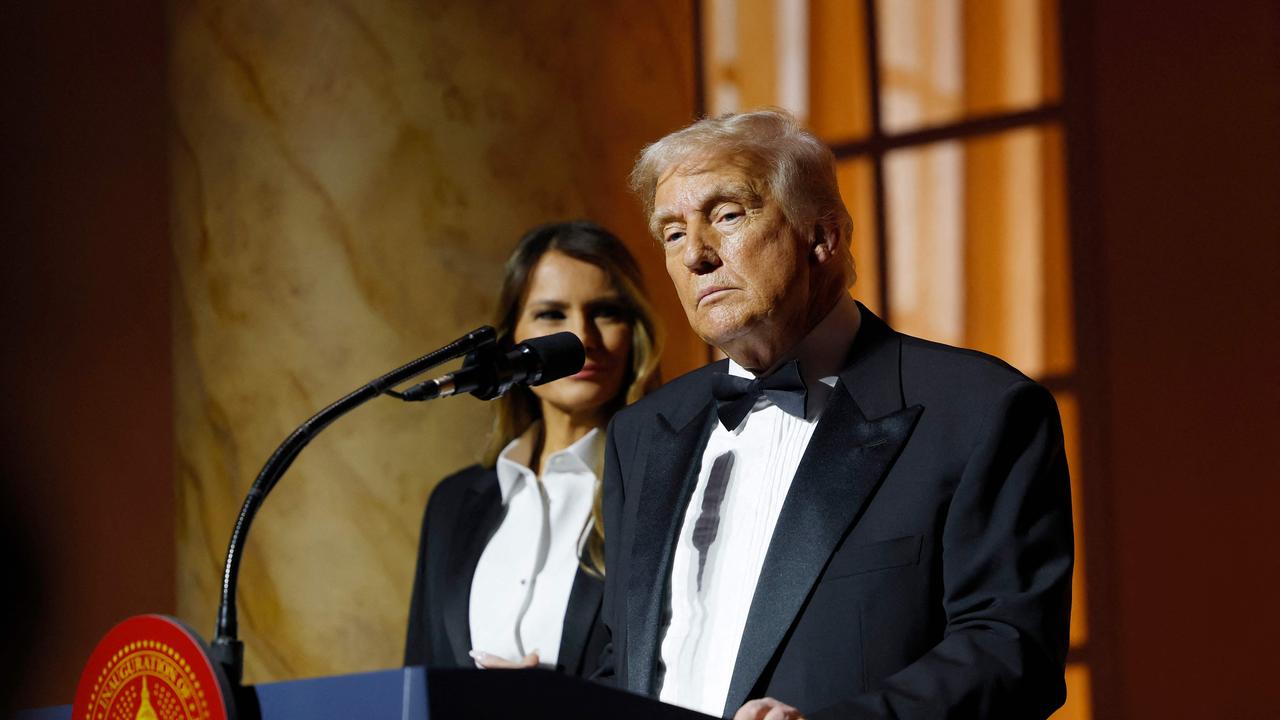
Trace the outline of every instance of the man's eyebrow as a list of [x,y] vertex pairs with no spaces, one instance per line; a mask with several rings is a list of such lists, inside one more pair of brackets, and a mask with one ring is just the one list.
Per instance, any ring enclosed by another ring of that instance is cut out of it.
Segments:
[[674,210],[662,208],[658,208],[651,217],[649,223],[649,230],[652,235],[656,236],[660,235],[662,228],[668,221],[672,220],[679,219],[679,215]]
[[735,181],[721,187],[711,200],[713,202],[724,200],[730,200],[750,202],[759,201],[760,197],[759,191],[746,182]]
[[[745,182],[735,181],[713,188],[703,196],[697,199],[696,206],[700,211],[705,211],[718,203],[728,201],[748,203],[757,203],[760,199],[760,193]],[[659,235],[663,225],[669,221],[681,219],[680,213],[673,208],[657,208],[651,217],[649,224],[650,232],[655,236]]]

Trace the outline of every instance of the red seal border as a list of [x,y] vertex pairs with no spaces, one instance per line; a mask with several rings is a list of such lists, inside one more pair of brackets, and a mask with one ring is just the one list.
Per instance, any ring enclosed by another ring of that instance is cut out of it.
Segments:
[[235,720],[231,688],[221,668],[211,660],[208,647],[198,634],[181,621],[168,616],[152,614],[131,617],[114,626],[96,646],[82,672],[72,708],[72,720],[93,720],[92,705],[100,691],[103,680],[118,662],[134,652],[162,648],[187,669],[193,682],[203,694],[203,704],[207,709],[201,720]]

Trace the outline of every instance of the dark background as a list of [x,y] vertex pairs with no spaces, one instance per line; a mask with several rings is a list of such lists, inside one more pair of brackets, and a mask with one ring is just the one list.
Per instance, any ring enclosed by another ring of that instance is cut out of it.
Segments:
[[0,325],[4,337],[0,360],[0,463],[5,531],[28,539],[24,546],[5,544],[0,573],[7,573],[15,555],[31,560],[41,579],[1,581],[8,603],[38,602],[42,623],[25,611],[5,614],[5,640],[26,634],[35,642],[29,653],[5,641],[7,681],[17,687],[17,705],[69,703],[88,652],[114,623],[134,613],[173,610],[175,574],[169,289],[171,266],[167,230],[167,117],[163,2],[5,2],[0,13],[0,55],[3,59],[0,176]]

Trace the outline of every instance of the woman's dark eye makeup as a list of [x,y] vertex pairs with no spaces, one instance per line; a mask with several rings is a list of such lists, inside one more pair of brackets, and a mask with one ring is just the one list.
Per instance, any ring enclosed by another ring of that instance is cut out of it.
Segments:
[[[584,306],[584,312],[593,319],[600,319],[614,321],[624,321],[630,317],[630,312],[623,303],[610,299],[608,300],[592,301]],[[563,306],[543,306],[530,309],[531,317],[535,320],[545,322],[559,322],[567,319],[567,308]]]

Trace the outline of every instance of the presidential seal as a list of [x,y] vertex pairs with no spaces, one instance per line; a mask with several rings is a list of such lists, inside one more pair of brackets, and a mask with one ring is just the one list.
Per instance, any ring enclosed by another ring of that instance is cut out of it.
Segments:
[[73,707],[72,720],[230,720],[229,688],[219,668],[210,661],[205,645],[196,634],[176,619],[157,615],[146,615],[128,619],[112,629],[96,648],[82,674]]

